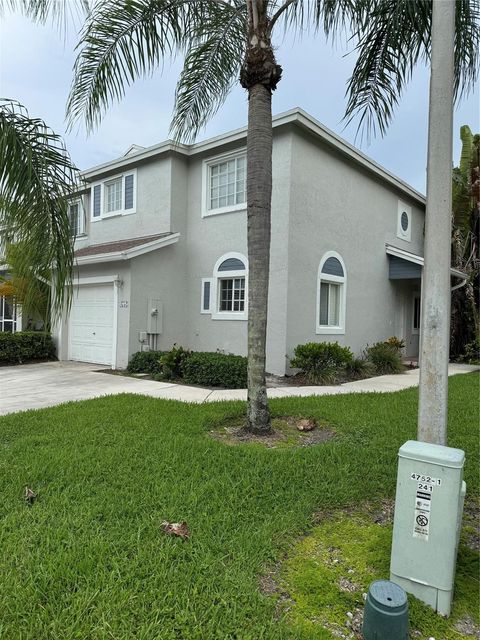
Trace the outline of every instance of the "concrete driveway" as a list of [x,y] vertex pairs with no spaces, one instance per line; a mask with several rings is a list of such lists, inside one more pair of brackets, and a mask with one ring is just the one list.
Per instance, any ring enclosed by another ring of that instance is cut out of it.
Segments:
[[[0,368],[0,415],[31,409],[37,409],[57,405],[65,402],[89,399],[102,396],[123,393],[133,393],[152,397],[200,403],[208,401],[246,399],[246,390],[239,389],[229,390],[212,390],[165,382],[158,382],[127,377],[102,372],[102,365],[71,362],[53,362]],[[269,397],[325,395],[372,391],[396,391],[418,385],[418,370],[413,370],[399,375],[383,376],[337,386],[279,387],[268,389]],[[449,374],[466,373],[479,368],[467,365],[449,365]]]

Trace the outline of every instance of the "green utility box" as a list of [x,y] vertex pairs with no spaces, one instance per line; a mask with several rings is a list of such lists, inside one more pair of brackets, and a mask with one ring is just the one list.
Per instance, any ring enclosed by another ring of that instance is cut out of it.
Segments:
[[399,458],[390,575],[391,580],[444,616],[450,615],[457,551],[461,525],[466,486],[463,481],[464,451],[439,445],[408,440],[399,450]]

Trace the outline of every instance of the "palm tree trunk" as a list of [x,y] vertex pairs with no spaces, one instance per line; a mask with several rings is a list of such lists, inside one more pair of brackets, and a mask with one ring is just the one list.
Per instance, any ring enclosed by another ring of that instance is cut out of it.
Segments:
[[266,0],[249,0],[249,32],[245,59],[240,76],[240,82],[247,91],[249,99],[247,145],[247,232],[249,265],[248,288],[248,392],[247,427],[249,431],[259,434],[270,433],[271,426],[266,389],[265,371],[271,223],[272,163],[272,93],[281,77],[281,67],[276,63],[271,44],[266,11]]
[[256,433],[266,433],[270,431],[270,416],[267,399],[265,374],[267,314],[269,278],[271,223],[272,159],[272,126],[271,91],[262,84],[256,84],[249,91],[247,150],[247,233],[249,266],[248,285],[248,405],[247,414],[249,430]]

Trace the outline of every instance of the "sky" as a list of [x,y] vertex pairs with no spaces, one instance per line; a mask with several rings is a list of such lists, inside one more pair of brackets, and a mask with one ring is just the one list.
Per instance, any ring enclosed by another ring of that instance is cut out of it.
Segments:
[[[176,81],[181,69],[181,60],[165,64],[164,70],[132,85],[121,102],[113,104],[95,132],[87,136],[84,125],[80,125],[70,132],[66,131],[65,106],[71,82],[77,39],[76,26],[71,24],[66,35],[51,25],[39,26],[16,14],[5,14],[0,23],[0,97],[15,99],[25,105],[32,117],[40,117],[57,133],[63,136],[72,158],[80,169],[86,169],[120,156],[133,144],[150,146],[168,138]],[[347,53],[352,49],[345,39],[327,43],[322,35],[299,38],[284,37],[275,41],[277,59],[283,68],[283,77],[273,96],[273,113],[277,114],[295,107],[301,107],[322,123],[419,191],[425,194],[427,145],[429,71],[423,67],[417,68],[386,135],[361,143],[354,123],[345,128],[343,120],[346,84],[354,66],[354,56]],[[247,125],[247,101],[245,91],[236,85],[225,103],[197,139],[201,140]],[[454,117],[454,140],[453,161],[457,165],[460,152],[459,127],[467,123],[475,133],[480,130],[480,97],[478,89],[456,106]]]

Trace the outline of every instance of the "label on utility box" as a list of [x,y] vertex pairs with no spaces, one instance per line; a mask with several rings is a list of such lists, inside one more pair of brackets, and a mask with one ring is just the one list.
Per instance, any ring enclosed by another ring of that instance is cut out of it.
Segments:
[[430,521],[430,511],[432,494],[429,492],[417,490],[415,500],[414,524],[413,529],[413,537],[428,542]]

